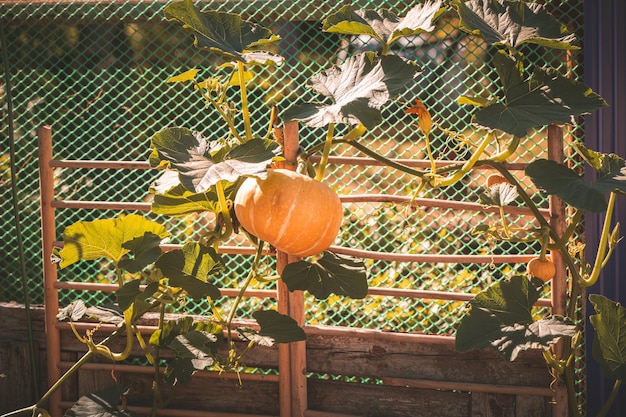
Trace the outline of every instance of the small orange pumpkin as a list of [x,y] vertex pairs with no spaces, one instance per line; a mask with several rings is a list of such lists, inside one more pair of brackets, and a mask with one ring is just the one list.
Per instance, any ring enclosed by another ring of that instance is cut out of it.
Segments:
[[542,260],[539,258],[534,258],[530,260],[527,266],[527,273],[531,276],[533,276],[545,282],[549,281],[554,277],[556,273],[556,269],[554,263],[549,259]]
[[284,169],[269,169],[267,179],[247,178],[236,193],[234,207],[238,221],[248,232],[269,243],[277,249],[290,254],[304,257],[319,253],[328,248],[335,240],[342,222],[343,212],[341,202],[336,193],[328,186],[307,176]]
[[491,174],[486,180],[486,184],[487,188],[488,188],[494,185],[504,183],[509,183],[509,182],[504,176],[497,174]]

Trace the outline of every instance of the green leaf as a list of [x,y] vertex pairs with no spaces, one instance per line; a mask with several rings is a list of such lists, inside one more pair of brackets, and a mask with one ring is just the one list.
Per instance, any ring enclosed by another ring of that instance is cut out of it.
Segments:
[[480,196],[481,204],[489,206],[497,206],[502,207],[507,205],[514,201],[518,197],[517,187],[508,183],[500,183],[491,186]]
[[140,279],[136,279],[126,283],[119,289],[115,293],[117,302],[121,309],[124,310],[128,309],[134,302],[138,296],[142,295],[142,291],[140,289]]
[[168,83],[183,82],[192,81],[196,78],[195,77],[200,70],[198,69],[193,69],[186,71],[183,73],[176,76],[170,77],[167,81]]
[[141,238],[147,233],[156,236],[161,240],[170,236],[162,225],[135,214],[121,215],[113,219],[104,219],[87,222],[80,221],[69,226],[64,230],[63,237],[64,247],[58,254],[61,259],[59,266],[63,268],[81,260],[93,260],[105,257],[117,264],[131,250],[124,246],[136,238]]
[[220,339],[214,334],[210,332],[194,330],[190,332],[176,336],[167,346],[176,353],[176,357],[180,359],[190,359],[194,369],[201,370],[213,365],[214,363],[214,355],[219,345]]
[[371,9],[361,10],[356,10],[350,5],[344,6],[337,12],[324,19],[322,30],[327,32],[351,35],[368,35],[378,40],[382,43],[389,45],[399,38],[433,31],[435,29],[434,22],[445,10],[442,6],[442,1],[428,1],[415,6],[409,10],[404,18],[400,19],[394,14],[386,10],[376,11]]
[[179,335],[186,333],[194,329],[194,321],[192,316],[185,316],[175,320],[170,320],[163,323],[162,329],[158,329],[153,332],[149,340],[150,345],[162,348],[166,348],[173,339]]
[[124,393],[127,389],[116,385],[97,392],[82,396],[70,409],[65,412],[64,417],[132,417],[137,415],[127,410],[120,410],[117,405]]
[[618,164],[614,158],[609,158],[603,166],[602,170],[603,174],[596,182],[589,182],[566,166],[550,160],[540,159],[534,161],[528,165],[525,171],[537,187],[549,195],[556,195],[572,206],[592,212],[599,213],[607,210],[607,200],[606,195],[610,192],[626,193],[626,165],[622,159]]
[[220,181],[234,182],[239,178],[243,176],[254,176],[262,179],[266,177],[267,173],[266,171],[271,162],[280,154],[280,146],[274,141],[257,138],[248,141],[231,149],[225,156],[223,161],[209,167],[200,180],[198,181],[197,173],[193,173],[193,181],[196,191],[203,191],[216,184]]
[[334,67],[311,78],[310,87],[317,92],[332,99],[333,104],[321,104],[307,103],[294,106],[288,109],[283,115],[284,121],[299,120],[311,127],[323,127],[331,123],[346,123],[352,125],[361,123],[369,129],[375,127],[382,119],[380,111],[381,107],[404,88],[416,75],[420,70],[417,64],[394,55],[389,55],[378,58],[374,52],[366,52],[349,57],[340,67]]
[[152,138],[152,146],[154,150],[150,158],[151,167],[164,166],[180,173],[177,179],[174,174],[166,172],[153,186],[155,190],[163,192],[177,186],[179,181],[186,189],[195,193],[203,193],[220,181],[234,182],[241,176],[256,176],[263,179],[266,174],[266,168],[280,152],[280,147],[276,142],[257,138],[250,140],[243,144],[237,145],[226,143],[222,140],[209,141],[198,132],[193,132],[187,128],[168,128],[156,133]]
[[495,102],[477,111],[472,120],[485,128],[498,129],[519,137],[525,136],[530,128],[545,126],[552,123],[574,123],[574,118],[606,106],[606,102],[583,83],[567,78],[554,71],[537,68],[528,81],[522,80],[515,62],[504,53],[497,53],[494,58],[494,62],[504,89],[505,96],[503,101]]
[[[192,0],[184,0],[169,4],[163,11],[167,20],[180,22],[184,29],[193,33],[195,38],[194,45],[200,48],[210,50],[222,55],[227,59],[233,59],[237,61],[248,62],[246,55],[259,47],[281,39],[272,33],[271,30],[250,22],[243,21],[240,15],[236,14],[217,11],[202,12],[194,6]],[[254,61],[259,62],[258,55]]]
[[591,294],[589,298],[597,314],[590,316],[590,321],[595,329],[595,335],[592,350],[593,357],[600,363],[602,372],[607,377],[616,380],[626,381],[626,309],[620,304],[598,294]]
[[257,334],[271,338],[276,343],[288,343],[306,340],[306,335],[304,331],[297,323],[294,319],[286,315],[281,314],[274,310],[264,310],[254,312],[252,315],[261,328]]
[[[138,237],[126,242],[122,245],[124,249],[128,249],[130,252],[121,259],[119,263],[119,267],[129,272],[134,273],[138,272],[156,261],[162,252],[160,244],[163,239],[159,236],[151,232],[147,232],[142,236]],[[132,258],[128,257],[133,254]]]
[[[215,186],[204,192],[197,193],[187,190],[178,180],[178,173],[174,171],[169,171],[175,174],[175,182],[171,182],[170,185],[175,184],[172,188],[169,188],[154,195],[151,209],[153,213],[172,216],[183,215],[198,212],[210,211],[216,213],[222,212]],[[224,193],[227,200],[232,199],[236,187],[236,183],[227,183],[224,187]],[[159,183],[154,185],[159,188]]]
[[574,118],[606,106],[605,101],[584,84],[561,75],[555,71],[537,68],[528,81],[523,81],[514,60],[509,57],[504,53],[497,53],[494,58],[494,62],[504,89],[504,101],[495,102],[477,111],[472,121],[490,129],[498,129],[519,137],[526,136],[528,129],[545,126],[552,123],[574,123]]
[[624,168],[626,165],[626,161],[618,155],[611,153],[607,154],[594,151],[587,148],[581,143],[574,143],[573,145],[579,155],[598,172],[600,182],[603,182],[607,179],[622,181],[626,178],[626,171]]
[[303,260],[289,264],[284,268],[281,278],[290,291],[299,290],[306,290],[319,299],[325,299],[332,293],[353,298],[364,298],[368,292],[367,273],[363,261],[325,251],[322,257],[314,263]]
[[192,359],[186,358],[177,358],[168,362],[164,375],[164,379],[166,383],[172,386],[189,384],[191,382],[193,374],[197,372],[197,370],[193,363]]
[[537,279],[530,279],[520,276],[513,276],[510,281],[496,283],[480,293],[469,303],[470,309],[461,321],[456,334],[456,349],[461,352],[476,349],[490,348],[498,352],[506,359],[512,361],[516,358],[520,351],[532,348],[546,348],[557,341],[560,337],[573,335],[576,329],[572,323],[564,319],[556,317],[535,322],[532,317],[531,308],[539,297],[543,282]]
[[221,269],[222,265],[220,258],[213,248],[207,247],[194,242],[187,242],[182,248],[165,253],[158,259],[155,265],[160,269],[163,275],[168,278],[171,286],[183,288],[194,300],[199,300],[207,296],[217,300],[221,295],[219,289],[214,285],[208,282],[208,277]]
[[237,328],[237,331],[240,338],[245,341],[249,342],[253,342],[258,345],[266,347],[270,347],[274,346],[275,342],[273,338],[268,336],[263,336],[256,330],[252,328],[248,327]]
[[544,6],[538,3],[529,3],[521,1],[495,0],[474,0],[470,1],[456,0],[453,3],[461,19],[461,30],[483,37],[487,43],[515,48],[525,43],[537,44],[560,49],[580,49],[572,44],[576,39],[574,35],[569,33],[565,25],[559,22],[545,10]]

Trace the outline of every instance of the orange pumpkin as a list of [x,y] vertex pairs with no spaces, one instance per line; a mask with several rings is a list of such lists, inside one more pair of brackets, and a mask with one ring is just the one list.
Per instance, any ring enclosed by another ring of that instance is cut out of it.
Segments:
[[317,254],[328,248],[334,241],[341,225],[343,212],[341,203],[336,193],[328,186],[307,176],[284,169],[270,169],[265,180],[250,177],[245,180],[237,192],[234,202],[234,208],[238,221],[247,231],[281,251],[302,257]]
[[501,175],[497,174],[492,174],[487,178],[486,183],[487,188],[488,188],[494,185],[502,183],[509,183],[509,182],[506,178]]
[[530,260],[527,266],[527,273],[531,276],[538,278],[545,282],[549,281],[554,277],[556,273],[556,269],[554,263],[549,259],[542,260],[539,258],[534,258]]

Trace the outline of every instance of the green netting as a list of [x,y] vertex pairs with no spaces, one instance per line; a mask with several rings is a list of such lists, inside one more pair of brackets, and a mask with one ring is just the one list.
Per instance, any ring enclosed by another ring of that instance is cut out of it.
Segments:
[[[216,57],[193,48],[191,36],[163,20],[164,2],[84,2],[0,4],[0,13],[7,32],[17,146],[19,202],[25,244],[30,295],[35,302],[43,302],[40,240],[38,182],[35,128],[50,123],[53,131],[55,158],[147,160],[150,135],[165,127],[179,125],[217,135],[225,132],[220,120],[181,85],[165,84],[168,78],[192,67],[201,68],[203,76],[209,76]],[[470,110],[456,104],[460,94],[481,93],[496,75],[488,64],[493,51],[455,29],[453,13],[442,19],[436,36],[427,40],[411,40],[394,52],[415,60],[425,68],[424,76],[383,111],[388,121],[367,134],[368,147],[393,158],[425,158],[425,148],[404,109],[417,98],[425,102],[440,127],[460,132],[458,148],[443,147],[444,135],[439,129],[432,141],[436,159],[462,157],[469,153],[462,140],[475,144],[479,134],[468,127]],[[240,12],[247,18],[269,26],[283,37],[278,49],[288,62],[284,67],[266,69],[256,75],[259,81],[249,94],[256,130],[265,129],[270,119],[265,105],[284,107],[291,100],[311,94],[302,86],[307,78],[357,50],[372,48],[360,39],[347,39],[320,31],[320,19],[340,7],[340,2],[322,1],[308,7],[309,2],[265,1],[204,1],[201,7]],[[538,249],[522,244],[500,244],[474,238],[469,229],[478,222],[495,221],[494,215],[476,216],[472,213],[430,208],[412,211],[400,206],[367,203],[347,206],[344,227],[338,243],[360,249],[418,253],[467,254],[512,254],[536,253]],[[373,296],[359,302],[336,297],[321,302],[307,297],[308,322],[449,335],[460,318],[462,303]],[[370,261],[370,285],[374,287],[477,292],[494,280],[505,279],[521,269],[519,265],[401,263]],[[148,186],[156,173],[129,171],[57,170],[56,179],[58,196],[83,200],[138,201],[148,198]],[[1,238],[5,245],[0,264],[0,301],[21,301],[20,277],[9,185],[7,127],[4,123],[0,140]],[[385,167],[330,167],[326,177],[339,193],[382,193],[412,195],[414,179]],[[582,78],[582,56],[536,47],[523,51],[530,61],[558,66],[563,71]],[[582,39],[582,0],[570,1],[548,1],[556,16]],[[477,190],[489,172],[469,175],[462,184],[438,192],[434,197],[478,202]],[[101,282],[110,279],[97,263],[84,264],[64,270],[61,279]],[[201,216],[169,221],[178,242],[203,234]],[[531,157],[545,156],[546,132],[537,132],[524,141],[515,160],[528,161]],[[112,211],[58,210],[58,233],[74,221],[113,216]],[[235,287],[245,274],[248,256],[230,257],[222,285]],[[414,3],[382,0],[354,3],[376,9],[385,7],[402,16]],[[302,127],[300,133],[303,144],[318,143],[326,132]],[[82,293],[93,304],[110,300],[110,295]],[[362,156],[347,148],[336,148],[338,154]],[[206,312],[207,305],[191,306],[194,313]],[[582,128],[571,129],[573,137],[581,137]],[[64,302],[74,295],[63,292]],[[6,108],[5,88],[0,93]],[[252,298],[248,303],[267,303]]]

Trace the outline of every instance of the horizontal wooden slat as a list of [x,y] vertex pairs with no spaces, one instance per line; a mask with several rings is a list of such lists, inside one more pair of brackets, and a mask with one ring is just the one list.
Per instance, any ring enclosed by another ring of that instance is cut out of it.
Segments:
[[99,169],[137,169],[144,170],[151,169],[149,162],[145,161],[120,161],[98,160],[71,160],[66,159],[62,160],[50,160],[49,166],[53,168],[76,168]]
[[[119,286],[116,284],[105,284],[81,282],[59,281],[54,284],[55,288],[69,290],[92,291],[113,292],[118,290]],[[244,292],[244,297],[272,298],[276,298],[276,290],[271,290],[249,289]],[[240,290],[235,288],[220,288],[221,296],[230,297],[235,297],[239,294]],[[145,285],[141,285],[141,289],[145,288]]]
[[330,250],[336,253],[368,259],[394,261],[399,262],[448,263],[471,264],[491,264],[520,263],[525,263],[537,256],[532,254],[524,255],[458,255],[436,254],[414,254],[392,253],[387,253],[357,249],[335,246],[331,246]]
[[[118,161],[96,160],[78,160],[63,159],[59,160],[50,160],[49,166],[56,168],[82,168],[105,169],[151,169],[149,162],[145,161]],[[328,161],[329,164],[362,166],[384,166],[384,163],[373,158],[363,157],[333,156],[329,156]],[[431,164],[430,160],[405,159],[396,159],[392,158],[391,161],[413,168],[430,168]],[[508,170],[523,170],[529,165],[525,163],[507,163],[502,165]],[[436,167],[440,168],[454,164],[454,162],[441,160],[435,161]],[[314,155],[309,159],[313,162],[319,162],[321,158],[319,155]],[[481,170],[496,170],[488,166],[479,166],[474,169]]]

